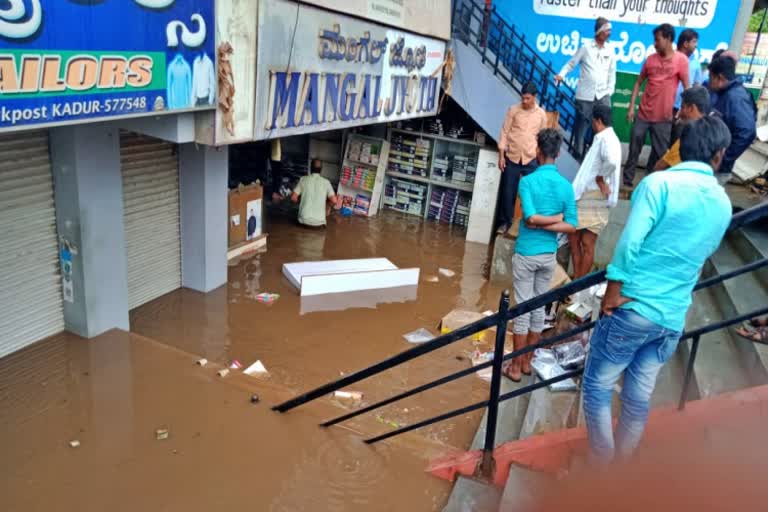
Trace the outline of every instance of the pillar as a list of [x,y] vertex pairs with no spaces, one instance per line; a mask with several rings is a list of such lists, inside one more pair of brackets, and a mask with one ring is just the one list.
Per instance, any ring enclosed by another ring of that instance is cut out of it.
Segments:
[[224,146],[219,148],[189,143],[180,145],[179,164],[182,276],[182,286],[206,293],[227,283],[228,205],[228,148]]
[[99,123],[55,128],[50,130],[50,144],[53,171],[57,225],[61,249],[71,254],[72,270],[72,294],[65,295],[64,312],[66,329],[86,338],[91,338],[113,328],[129,329],[127,263],[123,218],[123,198],[120,160],[119,131],[109,124]]

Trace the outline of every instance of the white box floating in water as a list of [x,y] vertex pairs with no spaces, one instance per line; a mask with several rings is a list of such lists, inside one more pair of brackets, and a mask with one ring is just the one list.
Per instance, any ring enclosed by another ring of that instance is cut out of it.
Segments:
[[291,263],[283,265],[283,273],[290,282],[300,291],[300,295],[304,296],[389,288],[418,285],[420,268],[400,269],[386,258],[371,258],[369,259],[337,260]]

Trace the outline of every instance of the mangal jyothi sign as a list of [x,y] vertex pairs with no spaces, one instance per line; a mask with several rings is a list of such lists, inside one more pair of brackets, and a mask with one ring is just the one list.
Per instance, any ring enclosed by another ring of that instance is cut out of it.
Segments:
[[256,114],[255,139],[263,139],[434,115],[437,110],[445,49],[444,42],[326,11],[281,0],[260,2],[256,92]]
[[214,43],[214,0],[109,0],[84,2],[80,0],[0,0],[0,130],[30,125],[55,124],[99,118],[215,107],[216,102],[216,81]]

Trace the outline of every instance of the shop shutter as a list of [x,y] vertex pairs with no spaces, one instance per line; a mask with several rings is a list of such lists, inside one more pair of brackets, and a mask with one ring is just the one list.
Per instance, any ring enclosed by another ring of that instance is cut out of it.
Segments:
[[0,237],[0,358],[40,339],[64,330],[64,323],[53,186],[47,131],[29,131],[16,134],[0,135]]
[[123,132],[121,136],[121,162],[123,181],[124,213],[127,255],[129,308],[134,308],[181,287],[181,253],[180,244],[178,156],[174,145],[154,138]]

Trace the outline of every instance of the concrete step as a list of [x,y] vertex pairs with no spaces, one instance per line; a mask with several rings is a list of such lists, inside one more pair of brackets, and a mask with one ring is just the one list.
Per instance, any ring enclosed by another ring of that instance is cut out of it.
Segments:
[[[467,477],[459,476],[455,483],[447,504],[442,512],[485,512],[497,509],[502,495],[501,490],[490,484],[472,479]],[[527,394],[499,403],[496,437],[496,445],[519,439],[531,394]],[[482,419],[469,450],[483,449],[487,423],[487,409]],[[520,383],[515,383],[506,378],[502,378],[500,391],[502,395],[510,392],[532,383],[532,377],[524,377]]]
[[[571,392],[553,392],[546,388],[541,388],[532,393],[520,434],[519,438],[524,439],[531,436],[538,435],[563,429],[576,424],[579,404],[579,393],[575,391]],[[513,465],[510,470],[501,500],[501,506],[499,510],[508,511],[522,511],[530,509],[537,489],[546,484],[551,478],[543,474]]]
[[[753,272],[730,279],[711,289],[720,309],[726,318],[748,313],[768,303],[768,287],[764,278],[766,272]],[[726,237],[718,250],[710,259],[704,271],[709,275],[720,275],[738,268],[760,257],[758,247],[751,245],[757,240],[752,240],[748,234],[737,232]],[[768,384],[768,346],[753,343],[739,336],[734,327],[728,330],[740,355],[741,363],[752,386]]]
[[[704,398],[714,395],[749,387],[751,383],[741,363],[742,359],[740,348],[727,330],[721,330],[702,336],[696,361],[694,367],[693,382],[697,393],[691,398]],[[687,329],[692,329],[723,320],[723,313],[720,309],[711,289],[695,291],[693,303],[688,314]],[[692,340],[688,340],[680,344],[684,360],[688,361]]]

